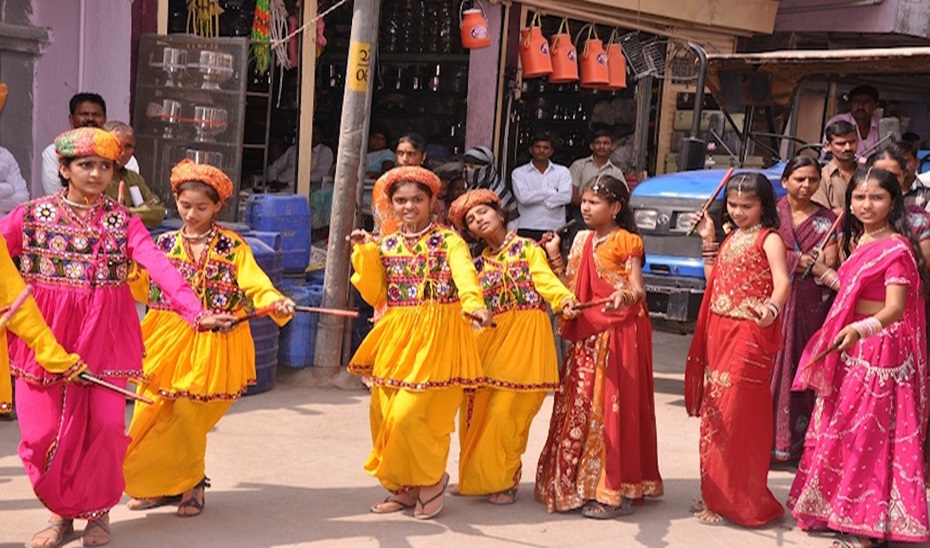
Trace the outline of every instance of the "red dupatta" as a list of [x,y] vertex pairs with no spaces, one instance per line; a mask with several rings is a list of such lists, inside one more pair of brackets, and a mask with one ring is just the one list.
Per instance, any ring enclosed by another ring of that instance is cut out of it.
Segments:
[[[601,307],[594,307],[584,310],[580,316],[574,320],[565,322],[560,329],[561,337],[571,341],[581,341],[591,336],[628,322],[641,315],[643,307],[643,301],[634,305],[628,306],[616,311],[604,312]],[[582,256],[576,277],[574,292],[580,302],[589,302],[593,300],[607,298],[615,292],[616,288],[602,279],[598,274],[595,259],[593,241],[595,234],[593,230],[584,244]]]

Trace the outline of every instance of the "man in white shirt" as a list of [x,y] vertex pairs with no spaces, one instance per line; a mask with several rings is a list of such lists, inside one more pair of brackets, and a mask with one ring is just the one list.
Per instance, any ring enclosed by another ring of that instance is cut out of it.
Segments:
[[[99,94],[83,92],[74,95],[69,102],[69,114],[68,119],[72,129],[83,127],[92,127],[101,128],[106,122],[106,104],[104,100]],[[55,151],[54,142],[42,152],[42,170],[41,175],[42,179],[43,195],[50,195],[59,191],[63,188],[59,175],[59,159]],[[138,161],[132,155],[124,167],[135,172],[139,171]]]
[[[333,151],[328,146],[322,143],[322,130],[320,125],[314,125],[312,131],[311,167],[310,180],[312,190],[320,189],[323,178],[330,174],[334,161]],[[277,160],[268,167],[267,176],[269,182],[276,182],[280,184],[282,190],[296,191],[297,150],[296,145],[292,145]]]
[[539,240],[545,232],[551,231],[563,225],[566,219],[566,205],[572,201],[572,179],[569,170],[564,166],[552,163],[550,159],[554,151],[551,137],[546,134],[537,134],[531,140],[529,149],[532,161],[514,169],[511,175],[513,190],[520,216],[518,220],[518,235]]
[[6,148],[0,147],[0,217],[4,216],[17,206],[29,200],[29,193],[26,182],[22,176],[20,169],[17,162],[13,156]]

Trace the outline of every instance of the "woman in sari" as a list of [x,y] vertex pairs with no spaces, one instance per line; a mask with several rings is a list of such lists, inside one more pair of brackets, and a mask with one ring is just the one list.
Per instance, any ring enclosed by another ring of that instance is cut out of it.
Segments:
[[[772,451],[774,460],[781,462],[800,459],[803,443],[814,401],[814,394],[810,391],[792,392],[791,387],[805,344],[822,324],[827,312],[826,300],[829,290],[817,279],[827,268],[836,266],[838,251],[834,240],[830,240],[824,250],[825,260],[817,263],[815,250],[825,239],[835,219],[833,212],[810,201],[820,184],[821,170],[816,160],[806,156],[797,156],[786,165],[781,181],[788,194],[778,201],[779,233],[786,244],[788,272],[793,275],[790,294],[781,315],[783,346],[776,357],[771,383],[774,408],[774,438]],[[814,264],[808,276],[803,275]]]
[[[553,513],[582,508],[582,516],[595,519],[609,519],[633,511],[629,506],[641,504],[644,498],[663,495],[663,482],[658,469],[652,352],[652,333],[642,275],[643,243],[635,228],[626,183],[613,177],[602,176],[584,184],[581,211],[589,229],[576,234],[565,273],[568,286],[582,302],[605,299],[605,306],[588,308],[577,318],[562,324],[560,334],[571,342],[566,358],[561,390],[556,392],[548,438],[537,468],[535,495]],[[551,266],[557,274],[563,270],[557,234],[545,243]]]
[[926,284],[923,260],[908,227],[900,186],[891,172],[872,168],[856,172],[846,192],[848,209],[843,221],[842,251],[848,257],[836,273],[828,272],[827,281],[839,292],[822,327],[806,347],[794,385],[795,390],[815,389],[818,397],[799,468],[787,501],[802,530],[817,530],[827,528],[843,533],[834,546],[843,547],[884,545],[887,541],[930,542],[923,456],[928,410],[928,382],[924,342],[925,323],[922,296]]

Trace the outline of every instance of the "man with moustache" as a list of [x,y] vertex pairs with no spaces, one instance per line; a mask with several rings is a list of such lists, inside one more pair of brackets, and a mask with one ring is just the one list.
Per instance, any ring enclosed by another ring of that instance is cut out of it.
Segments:
[[856,155],[859,148],[856,127],[848,121],[839,120],[828,125],[825,132],[826,136],[823,150],[831,152],[833,156],[829,163],[823,168],[821,183],[818,189],[811,198],[814,202],[832,210],[839,216],[846,208],[846,189],[857,167]]
[[[71,128],[88,127],[102,128],[106,121],[106,104],[104,100],[99,94],[82,92],[73,95],[69,103],[70,113],[68,117]],[[42,179],[43,195],[50,195],[61,191],[63,187],[59,175],[59,159],[55,151],[54,142],[42,152],[42,169],[41,173]],[[135,172],[140,171],[136,158],[132,155],[124,167]]]
[[876,152],[878,143],[880,139],[879,132],[879,118],[874,114],[879,100],[879,91],[872,85],[860,85],[849,91],[848,98],[849,112],[834,116],[827,121],[828,128],[833,122],[842,120],[848,122],[854,126],[859,144],[858,149],[858,156],[865,158]]

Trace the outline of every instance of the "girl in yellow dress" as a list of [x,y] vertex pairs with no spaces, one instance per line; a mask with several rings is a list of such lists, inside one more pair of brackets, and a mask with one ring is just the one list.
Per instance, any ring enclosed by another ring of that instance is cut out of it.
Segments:
[[[170,310],[164,294],[157,285],[151,284],[146,271],[140,271],[132,287],[137,299],[148,304],[149,311],[141,323],[147,352],[144,362],[145,381],[139,391],[154,401],[154,405],[136,404],[128,434],[132,439],[124,463],[126,491],[133,498],[127,506],[133,510],[142,510],[177,501],[181,493],[177,515],[186,517],[199,515],[204,507],[204,489],[209,486],[205,474],[206,435],[255,379],[254,345],[247,322],[238,323],[226,332],[197,331]],[[179,213],[185,223],[181,229],[161,235],[155,242],[199,296],[205,309],[239,315],[250,310],[274,306],[273,320],[283,326],[294,311],[294,303],[279,293],[257,263],[247,243],[235,232],[216,226],[214,218],[232,192],[232,183],[220,169],[184,160],[172,168],[171,181]]]
[[507,231],[505,215],[499,197],[488,189],[478,189],[460,196],[450,207],[449,217],[456,228],[484,241],[487,245],[481,256],[474,260],[486,305],[492,312],[497,328],[482,331],[476,339],[484,373],[484,386],[467,398],[462,410],[462,446],[458,490],[461,495],[488,495],[491,504],[512,504],[515,500],[522,470],[521,458],[526,448],[530,426],[548,392],[559,389],[559,373],[552,329],[545,302],[568,319],[576,316],[574,296],[550,269],[545,251],[535,242]]
[[445,470],[456,413],[462,401],[463,389],[477,387],[481,378],[481,366],[470,325],[490,325],[491,315],[484,305],[475,269],[465,243],[457,234],[430,221],[430,214],[441,183],[436,175],[420,167],[400,167],[385,174],[384,193],[390,198],[400,230],[375,241],[363,230],[354,230],[349,238],[353,245],[352,261],[355,272],[351,280],[365,300],[376,307],[386,303],[386,311],[362,343],[348,366],[352,373],[371,376],[372,386],[370,414],[373,445],[364,470],[377,478],[392,495],[371,507],[373,513],[389,513],[415,507],[414,517],[427,520],[439,514],[443,506],[443,496],[449,477]]

